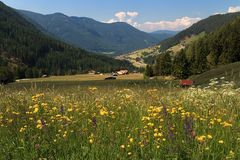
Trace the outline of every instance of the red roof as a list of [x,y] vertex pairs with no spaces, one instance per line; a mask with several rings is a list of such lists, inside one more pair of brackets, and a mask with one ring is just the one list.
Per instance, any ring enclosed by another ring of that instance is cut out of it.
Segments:
[[180,85],[185,86],[189,86],[193,85],[193,81],[191,80],[180,80]]

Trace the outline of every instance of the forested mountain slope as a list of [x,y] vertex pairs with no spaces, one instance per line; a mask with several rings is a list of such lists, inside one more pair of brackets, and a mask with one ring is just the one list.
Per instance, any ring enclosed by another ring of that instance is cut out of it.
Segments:
[[89,70],[94,69],[103,72],[109,72],[116,69],[130,67],[129,63],[113,59],[108,57],[91,54],[86,51],[82,49],[75,48],[60,41],[58,41],[45,35],[40,31],[33,25],[20,16],[16,11],[11,8],[0,2],[0,76],[5,75],[11,73],[17,78],[32,77],[36,77],[40,76],[44,74],[50,74],[59,75],[66,74],[83,73]]

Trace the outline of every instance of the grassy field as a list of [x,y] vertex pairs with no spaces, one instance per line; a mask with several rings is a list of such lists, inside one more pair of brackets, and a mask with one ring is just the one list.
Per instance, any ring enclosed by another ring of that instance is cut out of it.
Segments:
[[176,82],[160,80],[144,80],[141,75],[134,75],[122,76],[119,80],[107,81],[101,80],[105,77],[93,75],[78,76],[52,77],[41,79],[33,79],[15,83],[0,87],[0,159],[58,159],[62,160],[71,159],[111,159],[184,159],[203,160],[240,159],[240,90],[230,83],[219,84],[217,80],[213,80],[207,88],[194,88],[184,89],[177,87]]

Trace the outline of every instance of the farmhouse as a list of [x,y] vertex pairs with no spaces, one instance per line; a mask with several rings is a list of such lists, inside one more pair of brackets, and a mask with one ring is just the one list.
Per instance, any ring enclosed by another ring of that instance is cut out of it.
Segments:
[[129,71],[127,70],[122,70],[115,72],[119,75],[124,75],[129,74]]

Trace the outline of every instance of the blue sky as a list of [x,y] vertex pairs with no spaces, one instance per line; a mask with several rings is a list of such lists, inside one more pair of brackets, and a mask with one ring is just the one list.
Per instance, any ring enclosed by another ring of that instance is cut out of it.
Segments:
[[28,10],[44,14],[48,14],[52,13],[59,12],[63,13],[69,16],[90,17],[99,21],[104,22],[113,23],[111,22],[121,21],[126,22],[142,30],[147,31],[151,31],[163,29],[175,30],[179,30],[183,29],[200,20],[214,14],[219,13],[226,13],[229,11],[231,12],[240,11],[240,0],[1,0],[6,4],[14,8]]

